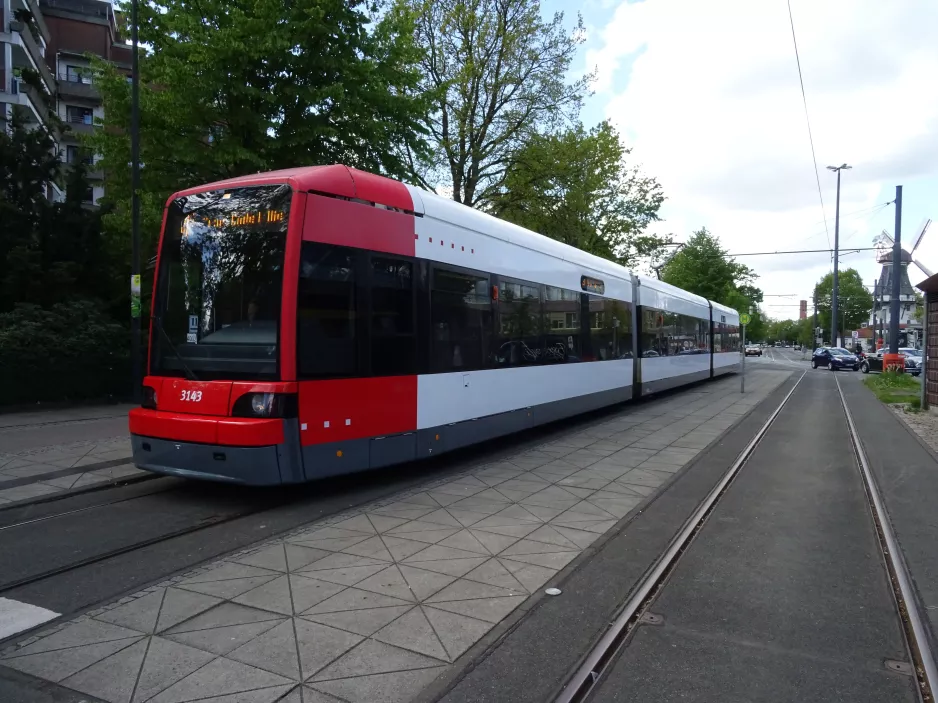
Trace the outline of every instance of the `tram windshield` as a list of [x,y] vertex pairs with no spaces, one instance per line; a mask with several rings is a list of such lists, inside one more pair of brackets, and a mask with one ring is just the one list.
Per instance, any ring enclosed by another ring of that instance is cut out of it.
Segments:
[[291,189],[287,185],[250,187],[178,197],[169,207],[162,243],[153,313],[151,373],[200,380],[222,379],[265,380],[278,378],[278,348],[285,245]]

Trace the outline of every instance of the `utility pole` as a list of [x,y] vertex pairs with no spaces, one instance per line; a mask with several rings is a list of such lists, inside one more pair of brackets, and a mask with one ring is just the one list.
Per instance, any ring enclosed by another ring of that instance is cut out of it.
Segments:
[[831,346],[837,346],[838,332],[839,323],[838,314],[839,279],[839,211],[840,201],[841,171],[852,167],[844,163],[840,166],[828,166],[827,169],[837,172],[837,189],[835,215],[835,232],[833,266],[832,306],[831,308],[832,316],[831,321],[832,329]]
[[815,287],[812,298],[813,302],[813,317],[812,340],[813,340],[812,351],[819,346],[817,341],[818,331],[817,308],[817,287]]
[[131,12],[132,38],[132,94],[130,135],[131,139],[132,203],[132,224],[131,297],[131,345],[132,367],[132,389],[134,401],[139,403],[141,399],[142,383],[141,336],[141,287],[140,264],[140,210],[139,117],[138,0],[132,0]]
[[890,345],[889,350],[891,354],[898,354],[899,344],[899,326],[901,283],[901,220],[902,198],[902,186],[898,184],[896,188],[895,211],[895,233],[893,251],[892,291],[891,295],[889,332],[890,336]]
[[873,293],[872,318],[872,343],[873,347],[872,350],[875,354],[876,348],[877,322],[877,308],[876,304],[878,291],[878,283],[874,280]]

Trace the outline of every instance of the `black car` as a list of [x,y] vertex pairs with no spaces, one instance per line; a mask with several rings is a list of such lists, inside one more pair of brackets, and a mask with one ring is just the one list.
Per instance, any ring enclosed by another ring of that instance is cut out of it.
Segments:
[[815,350],[811,359],[812,368],[817,368],[820,366],[828,367],[831,371],[850,369],[856,371],[860,369],[860,361],[854,354],[843,348],[833,347],[823,347]]
[[[918,350],[901,348],[900,352],[904,357],[905,372],[913,376],[917,376],[921,374],[922,370],[922,359]],[[883,351],[881,350],[876,353],[865,355],[861,361],[860,368],[863,373],[876,372],[882,372],[883,368]]]

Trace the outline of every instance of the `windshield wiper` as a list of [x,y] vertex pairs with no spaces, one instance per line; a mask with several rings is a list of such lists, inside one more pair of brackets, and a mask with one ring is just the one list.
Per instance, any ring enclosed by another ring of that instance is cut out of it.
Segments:
[[161,334],[186,373],[187,378],[190,380],[195,381],[199,380],[192,370],[188,366],[183,358],[180,354],[162,325],[161,318],[158,316],[153,316],[152,318]]

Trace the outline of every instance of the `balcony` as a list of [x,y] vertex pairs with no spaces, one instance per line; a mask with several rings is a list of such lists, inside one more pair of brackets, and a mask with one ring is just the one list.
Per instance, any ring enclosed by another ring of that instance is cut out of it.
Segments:
[[86,75],[70,73],[60,73],[58,76],[58,91],[61,96],[66,97],[71,97],[93,101],[100,101],[100,95],[97,89],[93,84],[91,77]]
[[0,103],[7,103],[21,108],[21,113],[28,124],[46,124],[49,110],[43,99],[43,95],[34,87],[14,77],[11,82],[11,92],[0,92]]
[[[10,21],[10,27],[12,35],[9,42],[13,45],[14,55],[14,65],[38,70],[50,94],[54,92],[56,87],[54,79],[45,61],[44,53],[37,43],[30,28],[20,21]],[[4,41],[4,35],[0,32],[0,41]]]
[[90,134],[94,132],[93,116],[89,114],[78,114],[67,112],[65,122],[68,128],[75,134]]

